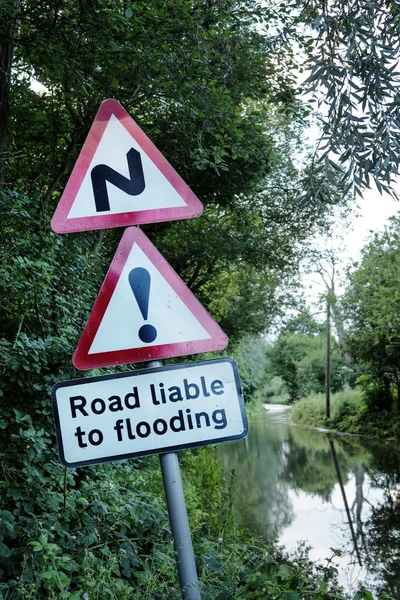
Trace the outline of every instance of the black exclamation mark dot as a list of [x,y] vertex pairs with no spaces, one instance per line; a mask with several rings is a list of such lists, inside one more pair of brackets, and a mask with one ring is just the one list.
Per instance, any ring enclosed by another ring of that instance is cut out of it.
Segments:
[[[150,291],[151,279],[150,273],[144,268],[138,267],[131,270],[128,277],[131,288],[140,310],[144,320],[146,321],[148,317],[148,311]],[[157,336],[157,331],[155,327],[150,324],[144,324],[139,330],[138,335],[142,342],[147,343],[153,342]]]

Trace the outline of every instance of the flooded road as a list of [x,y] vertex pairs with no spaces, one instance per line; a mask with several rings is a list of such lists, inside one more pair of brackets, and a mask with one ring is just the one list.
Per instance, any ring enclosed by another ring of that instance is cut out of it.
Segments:
[[236,500],[239,506],[242,524],[265,539],[274,538],[289,551],[295,551],[301,542],[310,547],[309,555],[312,560],[322,562],[332,556],[332,548],[342,551],[342,556],[334,558],[339,570],[339,582],[349,591],[356,590],[360,581],[377,593],[385,593],[400,599],[400,452],[397,442],[385,442],[353,436],[342,435],[290,425],[286,408],[279,405],[267,405],[268,410],[249,420],[249,435],[245,440],[220,446],[221,459],[226,470],[234,473]]

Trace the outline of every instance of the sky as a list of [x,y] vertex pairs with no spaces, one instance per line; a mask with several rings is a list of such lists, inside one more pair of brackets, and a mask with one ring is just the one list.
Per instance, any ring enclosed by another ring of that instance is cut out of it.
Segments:
[[349,257],[356,261],[359,258],[361,250],[368,240],[371,231],[375,232],[382,231],[387,223],[390,217],[400,210],[400,203],[396,201],[387,194],[381,195],[377,190],[367,190],[363,198],[358,200],[359,208],[359,216],[353,219],[352,230],[350,229],[345,233],[344,242]]
[[[328,248],[339,249],[342,260],[339,270],[343,270],[355,261],[360,260],[362,248],[367,244],[372,232],[382,232],[389,218],[400,211],[400,202],[396,201],[387,194],[382,195],[376,190],[366,190],[362,198],[357,199],[358,208],[354,212],[354,217],[350,220],[350,224],[345,227],[338,221],[333,228],[329,237],[319,237],[314,239],[312,244],[314,248],[322,250]],[[319,298],[325,289],[322,281],[318,275],[304,273],[301,279],[304,290],[305,299],[316,319],[321,320],[325,319],[324,311],[320,314],[318,310],[321,306]],[[336,292],[340,296],[344,289],[339,277],[336,283]],[[335,238],[340,235],[340,242]],[[399,184],[396,191],[400,192]]]
[[[311,246],[315,249],[325,250],[331,249],[342,258],[339,270],[344,271],[346,267],[361,259],[361,249],[367,244],[372,233],[382,232],[390,217],[400,211],[400,201],[398,202],[386,193],[380,194],[378,190],[364,188],[362,198],[357,196],[357,202],[354,206],[353,217],[349,219],[345,226],[338,218],[331,231],[330,235],[317,237],[311,240]],[[319,319],[318,308],[321,307],[319,299],[325,288],[320,276],[306,274],[303,267],[303,275],[300,279],[304,289],[304,294],[306,301],[316,318]],[[305,133],[305,138],[310,146],[314,148],[321,134],[317,119],[313,119],[308,129]],[[337,294],[340,295],[345,290],[338,277],[335,285]],[[400,180],[394,187],[400,197]],[[321,312],[320,319],[324,318]]]

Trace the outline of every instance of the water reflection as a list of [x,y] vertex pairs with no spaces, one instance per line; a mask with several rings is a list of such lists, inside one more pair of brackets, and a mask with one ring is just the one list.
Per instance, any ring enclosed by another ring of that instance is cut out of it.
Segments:
[[397,448],[391,448],[385,452],[377,448],[372,457],[369,469],[371,484],[382,491],[383,495],[381,502],[371,506],[368,517],[363,526],[363,535],[365,535],[365,548],[369,561],[371,571],[383,580],[379,588],[381,592],[389,592],[395,598],[400,598],[400,456]]
[[343,550],[343,556],[337,560],[340,568],[340,583],[353,590],[361,580],[378,592],[400,598],[400,454],[394,444],[379,444],[374,441],[348,436],[334,436],[328,433],[289,425],[285,412],[281,407],[275,407],[266,414],[251,420],[248,440],[220,446],[222,461],[228,471],[235,471],[237,501],[243,523],[264,538],[274,537],[289,549],[294,549],[302,539],[311,545],[310,559],[320,561],[331,555],[330,547]]

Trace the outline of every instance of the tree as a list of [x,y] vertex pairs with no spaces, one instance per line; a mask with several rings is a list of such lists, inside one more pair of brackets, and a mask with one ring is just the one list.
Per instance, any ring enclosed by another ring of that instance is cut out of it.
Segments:
[[11,76],[14,48],[14,40],[17,28],[16,14],[19,8],[20,0],[15,0],[11,2],[4,2],[0,10],[0,190],[3,186],[4,180],[4,162],[6,154],[6,133],[10,107],[10,100],[9,100],[11,85]]
[[[294,53],[278,35],[264,35],[258,23],[272,29],[280,18],[251,0],[203,5],[182,0],[173,3],[153,2],[151,12],[145,2],[131,5],[115,0],[98,0],[94,3],[68,1],[62,4],[44,0],[40,2],[8,3],[4,19],[18,31],[3,41],[13,45],[13,75],[4,82],[12,107],[8,121],[6,154],[0,154],[4,168],[6,187],[35,198],[31,208],[42,221],[39,227],[46,227],[99,104],[107,96],[116,96],[125,106],[208,207],[203,219],[187,223],[155,225],[145,228],[173,265],[205,304],[215,301],[215,288],[232,281],[232,289],[226,291],[231,304],[224,301],[223,315],[235,314],[240,303],[242,318],[225,318],[224,324],[230,336],[257,333],[264,328],[277,303],[272,300],[280,278],[295,267],[301,242],[314,230],[325,226],[328,207],[343,200],[334,192],[322,202],[299,202],[298,191],[302,173],[294,158],[300,149],[307,111],[290,92],[294,84]],[[111,258],[120,232],[109,232],[93,236],[93,247],[101,248],[105,266]],[[253,296],[262,285],[267,293],[256,302],[242,302],[238,295]],[[37,78],[48,91],[38,95],[31,90],[31,76]]]
[[[307,258],[309,272],[317,274],[321,281],[319,282],[324,290],[319,296],[320,301],[326,308],[327,315],[331,315],[336,332],[338,343],[342,353],[345,354],[345,336],[342,311],[340,303],[340,299],[337,294],[338,283],[340,284],[343,274],[341,267],[342,262],[341,251],[338,247],[334,248],[331,247],[320,250],[315,250],[310,252]],[[336,241],[340,243],[340,238]]]
[[[271,43],[252,26],[263,16],[255,2],[249,1],[213,5],[193,4],[185,0],[173,3],[153,2],[150,11],[145,3],[135,3],[129,7],[117,0],[97,0],[93,3],[68,1],[60,5],[56,2],[42,0],[38,2],[10,3],[7,20],[18,23],[18,35],[14,36],[13,84],[11,88],[13,111],[10,116],[8,147],[20,147],[19,141],[26,138],[28,131],[40,133],[25,160],[6,162],[6,181],[12,181],[15,169],[24,165],[24,181],[32,183],[39,176],[35,186],[54,191],[63,182],[75,159],[74,151],[82,142],[101,100],[108,96],[117,97],[173,163],[181,166],[180,172],[194,189],[202,182],[202,197],[220,195],[219,176],[234,164],[230,177],[225,183],[225,195],[233,190],[253,187],[264,172],[271,148],[263,131],[263,112],[258,101],[272,102],[277,88],[277,64],[267,59]],[[31,92],[29,79],[35,76],[49,92],[39,97]],[[48,157],[40,150],[45,140],[54,150]],[[288,86],[292,75],[279,76],[280,86]],[[42,107],[35,115],[29,110],[31,106]],[[32,157],[40,157],[41,171]],[[42,121],[46,110],[46,128]]]
[[340,250],[331,248],[322,250],[317,250],[311,253],[309,261],[311,271],[317,274],[322,281],[324,291],[320,296],[320,301],[326,308],[326,361],[325,384],[326,406],[326,417],[330,419],[330,414],[331,374],[332,357],[331,350],[331,316],[336,327],[338,342],[343,357],[345,357],[344,330],[342,313],[339,307],[339,302],[336,294],[336,290],[340,261]]
[[392,397],[396,399],[400,408],[400,323],[399,319],[400,301],[400,294],[398,283],[400,276],[400,241],[399,228],[400,220],[397,216],[392,218],[383,233],[375,234],[363,250],[360,263],[355,265],[350,273],[345,298],[345,302],[348,325],[347,344],[353,359],[365,365],[375,382],[376,394],[371,388],[368,396],[373,408],[390,410],[392,405]]
[[238,365],[244,394],[245,401],[249,401],[254,393],[261,387],[265,377],[266,369],[268,360],[266,351],[267,347],[265,342],[261,337],[251,336],[245,336],[235,349],[233,357]]
[[[172,121],[154,129],[169,138],[168,150],[182,158],[190,136],[188,127],[174,133],[174,123],[197,120],[197,144],[189,144],[191,152],[187,167],[213,165],[217,174],[233,156],[232,148],[241,150],[254,131],[241,128],[240,109],[233,120],[225,109],[234,101],[239,109],[244,108],[237,86],[240,82],[248,89],[248,99],[284,105],[289,112],[295,104],[299,56],[304,58],[301,68],[311,71],[305,86],[313,96],[312,100],[322,112],[322,137],[304,182],[308,181],[306,197],[318,197],[324,204],[331,185],[342,177],[344,191],[369,187],[371,178],[380,190],[393,191],[392,184],[399,167],[399,116],[397,64],[400,50],[397,2],[372,0],[303,0],[257,3],[250,0],[220,2],[212,5],[182,1],[174,3],[153,2],[149,11],[141,4],[107,0],[56,3],[51,0],[32,1],[4,0],[2,11],[2,63],[4,76],[0,83],[2,106],[2,134],[6,120],[12,55],[21,90],[26,99],[27,76],[33,74],[49,88],[67,110],[57,115],[48,110],[51,125],[47,135],[67,143],[75,136],[72,147],[84,136],[85,122],[105,96],[118,96],[125,106],[145,123],[149,115],[171,116]],[[53,164],[53,181],[70,167],[63,160]],[[257,171],[261,164],[253,157],[251,171]],[[223,133],[213,125],[218,122],[226,127]],[[220,108],[212,114],[209,108],[218,102]],[[240,168],[240,177],[247,178],[247,171]],[[75,126],[65,128],[70,117]],[[255,108],[248,104],[244,110],[250,112]],[[259,116],[253,114],[255,126]]]
[[334,0],[330,3],[324,0],[296,1],[292,24],[305,22],[312,30],[315,39],[308,41],[310,75],[304,84],[321,113],[322,135],[316,151],[313,170],[315,174],[323,170],[331,177],[338,173],[338,165],[344,165],[346,170],[343,180],[347,182],[347,187],[362,196],[362,188],[369,187],[372,179],[379,191],[385,191],[396,195],[392,185],[399,173],[400,161],[400,108],[398,86],[400,74],[397,67],[400,56],[399,6],[395,0]]
[[[326,337],[323,332],[324,327],[312,320],[308,312],[304,311],[301,315],[289,322],[281,332],[277,340],[268,352],[271,362],[271,366],[273,374],[282,378],[285,382],[292,402],[311,393],[322,393],[325,389],[326,367],[325,355]],[[331,387],[334,392],[341,390],[349,380],[351,373],[337,346],[334,345],[331,355]],[[305,318],[304,324],[301,319],[304,314]]]
[[324,326],[320,323],[315,320],[308,309],[300,310],[298,315],[291,318],[288,322],[283,325],[281,333],[285,335],[288,334],[303,334],[307,336],[313,336],[323,334],[324,330]]

